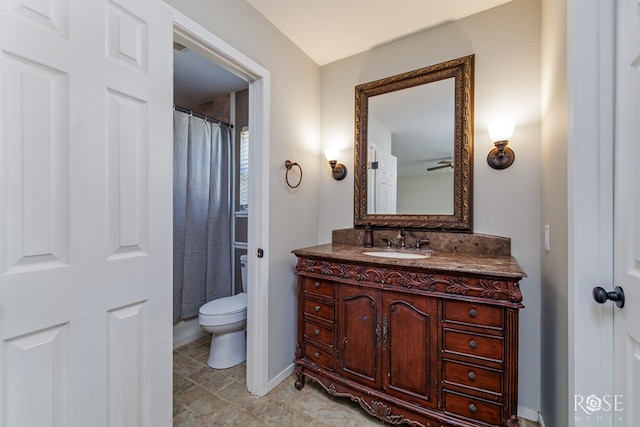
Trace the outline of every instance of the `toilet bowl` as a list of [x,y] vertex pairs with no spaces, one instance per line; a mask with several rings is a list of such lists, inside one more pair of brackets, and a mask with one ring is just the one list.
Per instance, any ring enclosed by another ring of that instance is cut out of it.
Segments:
[[246,338],[245,334],[247,321],[246,267],[247,255],[241,255],[241,276],[243,292],[233,296],[216,299],[203,305],[199,310],[198,322],[203,330],[212,334],[210,349],[207,363],[211,368],[224,369],[240,364],[246,360]]

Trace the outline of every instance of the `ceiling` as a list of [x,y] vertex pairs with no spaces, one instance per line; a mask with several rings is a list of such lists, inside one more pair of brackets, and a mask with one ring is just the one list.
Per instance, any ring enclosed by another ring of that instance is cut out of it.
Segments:
[[390,41],[507,3],[512,0],[326,0],[245,0],[270,21],[294,43],[317,63],[323,65],[367,50]]
[[201,104],[210,101],[218,96],[241,90],[249,86],[247,82],[219,66],[212,61],[202,56],[193,50],[178,43],[174,43],[174,104],[185,108],[192,109]]
[[[367,50],[390,41],[507,3],[512,0],[380,0],[245,0],[262,14],[320,66]],[[248,83],[188,48],[182,50],[174,49],[174,103],[187,108],[192,108],[219,95],[237,91],[247,87]]]

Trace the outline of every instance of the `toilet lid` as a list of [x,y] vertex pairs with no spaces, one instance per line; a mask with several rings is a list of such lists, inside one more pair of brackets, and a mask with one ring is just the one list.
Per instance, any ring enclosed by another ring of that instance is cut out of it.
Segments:
[[199,309],[199,313],[203,315],[233,314],[247,309],[247,293],[240,293],[233,296],[216,299],[205,304]]

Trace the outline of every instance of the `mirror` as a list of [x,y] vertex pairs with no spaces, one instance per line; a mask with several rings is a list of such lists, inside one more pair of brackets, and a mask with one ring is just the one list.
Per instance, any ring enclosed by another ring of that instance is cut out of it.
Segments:
[[473,197],[473,77],[474,55],[461,58],[356,86],[355,91],[355,151],[354,226],[400,227],[460,231],[472,231]]

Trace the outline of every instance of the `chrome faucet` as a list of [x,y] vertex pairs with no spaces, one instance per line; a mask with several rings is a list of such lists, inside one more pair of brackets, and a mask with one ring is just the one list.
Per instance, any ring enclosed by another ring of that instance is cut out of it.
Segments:
[[386,242],[386,247],[390,248],[393,247],[393,239],[391,238],[382,238],[381,240],[385,242]]
[[401,248],[405,248],[405,240],[406,234],[403,228],[400,228],[397,238],[400,239],[400,246]]

